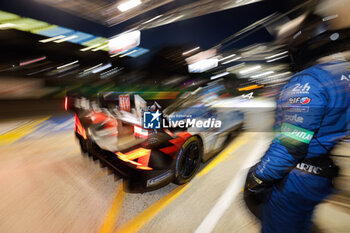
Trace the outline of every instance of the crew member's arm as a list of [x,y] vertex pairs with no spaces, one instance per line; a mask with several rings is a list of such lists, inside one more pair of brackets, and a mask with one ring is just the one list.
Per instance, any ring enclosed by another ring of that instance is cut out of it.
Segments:
[[286,84],[282,91],[279,99],[277,103],[277,111],[275,127],[278,130],[276,136],[266,153],[256,167],[251,175],[255,178],[265,183],[269,183],[284,177],[289,171],[293,167],[307,155],[310,141],[320,126],[326,110],[328,94],[324,86],[315,77],[307,75],[298,75],[292,79]]

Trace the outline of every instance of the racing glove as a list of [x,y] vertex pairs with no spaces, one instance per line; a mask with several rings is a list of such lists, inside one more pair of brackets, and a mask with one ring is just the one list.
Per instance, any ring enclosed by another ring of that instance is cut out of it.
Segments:
[[259,178],[257,176],[254,170],[256,166],[255,166],[250,169],[250,170],[247,176],[244,191],[244,200],[247,206],[251,213],[255,215],[258,219],[262,220],[262,204],[269,198],[272,188],[271,190],[272,185],[266,182],[265,182]]
[[248,174],[246,183],[246,187],[249,191],[254,192],[259,192],[266,187],[266,183],[265,183],[260,179],[258,178],[254,172],[252,172]]

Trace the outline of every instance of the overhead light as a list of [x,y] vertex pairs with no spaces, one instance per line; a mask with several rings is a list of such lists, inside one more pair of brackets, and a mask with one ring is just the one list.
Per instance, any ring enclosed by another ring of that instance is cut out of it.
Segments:
[[123,70],[123,68],[119,68],[118,67],[114,68],[103,73],[101,73],[100,77],[102,78],[106,78],[115,74],[122,70]]
[[137,51],[138,50],[133,50],[125,54],[123,54],[119,57],[124,57],[133,53]]
[[42,56],[44,57],[40,57],[35,59],[22,62],[21,61],[19,65],[22,66],[26,65],[40,61],[47,59],[46,58],[46,56]]
[[238,57],[233,59],[232,59],[222,63],[223,64],[227,64],[240,59],[242,57]]
[[74,61],[70,63],[57,67],[57,69],[61,69],[66,67],[69,66],[70,66],[79,62],[79,60],[75,60],[77,61]]
[[117,53],[110,55],[110,57],[114,57],[120,55],[122,53],[120,52],[118,53]]
[[116,36],[116,37],[111,38],[108,42],[109,48],[109,54],[111,54],[123,52],[127,51],[139,45],[140,43],[141,36],[141,32],[138,30],[134,31],[125,32]]
[[213,76],[211,76],[210,80],[212,80],[225,76],[229,74],[229,72],[224,72]]
[[166,22],[166,24],[169,24],[183,17],[184,17],[184,15],[180,15]]
[[188,71],[191,73],[200,73],[209,70],[218,66],[218,59],[214,58],[209,58],[211,59],[206,59],[200,60],[192,64],[188,65]]
[[198,47],[192,49],[182,53],[183,56],[187,55],[193,52],[198,50],[199,49],[200,49],[199,45]]
[[103,75],[108,74],[114,71],[120,69],[117,67],[114,68],[109,70],[102,73],[100,74]]
[[97,51],[102,49],[108,47],[109,44],[105,44],[105,45],[100,46],[96,48],[92,49],[92,51]]
[[75,35],[71,35],[73,36],[69,36],[62,39],[56,40],[53,42],[58,43],[65,42],[66,41],[77,38],[79,36]]
[[271,59],[285,54],[289,52],[287,51],[282,52],[274,55],[272,55],[264,58],[267,59]]
[[289,72],[279,73],[268,77],[272,79],[275,78],[279,78],[287,75],[291,75],[292,73],[288,71]]
[[50,42],[55,40],[60,39],[66,37],[64,35],[60,35],[55,37],[45,39],[39,40],[39,42],[44,43]]
[[230,55],[226,57],[220,59],[219,62],[225,60],[234,56],[236,56],[236,54],[231,54],[233,55]]
[[17,26],[11,23],[2,23],[4,24],[0,24],[0,29],[5,29],[10,28],[15,26]]
[[259,66],[256,66],[242,70],[238,73],[242,74],[246,74],[257,70],[261,69],[261,68],[260,64]]
[[97,47],[101,45],[101,43],[97,43],[99,44],[95,44],[85,48],[79,50],[82,51],[86,51]]
[[109,68],[113,66],[112,65],[111,63],[107,63],[107,64],[94,69],[93,71],[92,69],[92,73],[95,73],[93,74],[100,72]]
[[26,75],[30,76],[40,73],[44,72],[45,71],[49,70],[53,68],[53,66],[51,66],[40,70],[29,73]]
[[90,71],[103,65],[103,63],[101,63],[99,64],[94,66],[83,71],[84,73]]
[[242,66],[246,66],[245,65],[244,61],[243,63],[238,64],[227,68],[226,70],[230,72],[234,71],[235,70],[244,67]]
[[337,18],[338,18],[338,14],[334,14],[336,15],[331,15],[323,18],[322,20],[323,22]]
[[274,73],[274,71],[269,71],[255,75],[251,76],[251,78],[256,78],[261,77]]
[[151,20],[148,20],[142,23],[142,24],[146,24],[151,22],[163,16],[161,15],[159,15],[155,17],[150,19]]
[[117,7],[120,11],[124,12],[137,6],[141,4],[141,1],[139,0],[130,0],[128,1],[127,1],[117,6],[119,7]]
[[286,55],[272,59],[265,61],[268,63],[278,60],[288,57],[288,55]]

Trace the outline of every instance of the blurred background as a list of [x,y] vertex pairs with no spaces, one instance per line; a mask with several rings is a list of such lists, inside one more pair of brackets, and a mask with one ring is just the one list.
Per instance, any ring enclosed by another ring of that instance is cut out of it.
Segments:
[[[11,116],[12,112],[23,111],[33,113],[38,106],[36,100],[41,99],[40,105],[49,105],[61,102],[67,92],[76,90],[92,97],[99,91],[174,90],[181,92],[193,90],[209,81],[224,75],[233,82],[236,88],[252,85],[265,85],[265,95],[273,95],[289,74],[287,55],[279,45],[271,45],[275,39],[278,27],[287,21],[289,16],[295,17],[305,11],[309,5],[302,1],[221,1],[217,3],[213,1],[146,1],[134,7],[127,10],[119,10],[118,6],[124,1],[5,1],[1,3],[1,90],[0,97],[2,101],[1,116]],[[135,42],[137,46],[124,45],[113,52],[108,44],[110,39],[134,30],[141,31],[140,35],[132,37],[129,42]],[[242,75],[241,70],[254,66],[258,68]],[[189,66],[197,61],[212,58],[206,63]],[[206,52],[189,61],[185,59],[201,52]],[[59,105],[49,110],[59,111]],[[256,73],[262,76],[255,77]]]
[[[193,232],[223,193],[231,179],[244,179],[231,171],[249,167],[243,159],[250,154],[256,159],[264,153],[272,138],[272,128],[275,103],[283,86],[295,71],[290,64],[287,42],[295,32],[294,28],[311,12],[316,12],[323,16],[325,21],[334,19],[334,30],[350,27],[349,1],[343,0],[171,0],[13,0],[0,2],[0,204],[0,232],[112,232],[116,231],[127,232]],[[191,184],[202,192],[189,189],[169,205],[156,205],[178,188],[172,184],[159,190],[144,194],[120,194],[121,180],[80,155],[79,148],[73,137],[74,116],[67,111],[65,96],[82,96],[88,99],[96,99],[99,92],[123,92],[137,93],[146,100],[155,100],[164,107],[200,88],[217,81],[223,82],[227,93],[221,96],[221,107],[246,108],[245,129],[241,134],[255,135],[237,150],[230,149],[225,153],[231,156],[228,162],[218,165],[207,177]],[[336,181],[337,193],[324,204],[317,213],[317,221],[320,232],[348,232],[350,228],[350,158],[350,141],[345,139],[333,154],[342,168],[341,175]],[[259,224],[247,213],[238,197],[212,231],[231,232],[235,229],[239,232],[259,232]],[[172,219],[182,219],[180,208],[190,209],[196,217],[186,217],[180,227]],[[349,38],[341,38],[346,45],[337,48],[344,58],[349,58]],[[207,196],[206,202],[200,204],[190,198],[200,197],[204,192]],[[207,189],[213,182],[217,185],[215,190]],[[139,216],[147,210],[149,218]],[[131,228],[133,224],[140,224],[141,228]],[[171,214],[165,218],[164,210]],[[314,51],[321,49],[315,44]]]

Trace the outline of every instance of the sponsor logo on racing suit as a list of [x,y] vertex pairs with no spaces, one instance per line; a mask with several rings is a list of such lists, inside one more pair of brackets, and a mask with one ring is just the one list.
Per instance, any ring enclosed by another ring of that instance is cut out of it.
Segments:
[[318,173],[319,175],[322,170],[322,168],[315,166],[311,165],[301,162],[302,163],[298,163],[296,167],[301,170],[306,172],[315,174],[317,175]]
[[311,98],[307,97],[296,97],[292,98],[289,98],[289,103],[292,104],[299,104],[303,105],[307,104],[311,102]]
[[[350,74],[347,78],[345,75],[342,75],[340,80],[342,81],[346,80],[346,81],[350,82]],[[350,85],[349,83],[349,87],[350,89]]]
[[305,112],[309,112],[309,107],[304,106],[296,107],[298,106],[294,106],[286,108],[286,111],[289,112],[296,112],[300,113]]
[[296,114],[292,115],[285,115],[285,120],[287,120],[299,123],[303,123],[304,119],[303,117],[299,116]]
[[298,141],[309,144],[314,134],[314,132],[308,130],[288,123],[283,123],[281,127],[281,131],[283,135]]
[[309,83],[307,83],[303,85],[302,85],[299,83],[297,83],[292,90],[292,92],[299,94],[309,94],[309,90],[312,88],[309,85]]

